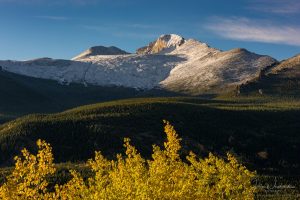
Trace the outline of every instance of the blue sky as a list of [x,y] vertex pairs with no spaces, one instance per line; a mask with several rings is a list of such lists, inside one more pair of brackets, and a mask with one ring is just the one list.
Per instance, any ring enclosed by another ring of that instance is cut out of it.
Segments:
[[0,59],[25,60],[40,57],[48,57],[69,59],[91,46],[100,45],[109,46],[113,45],[133,53],[138,48],[147,44],[162,34],[169,33],[175,33],[187,38],[194,38],[204,42],[218,49],[227,50],[238,47],[242,47],[257,53],[270,55],[280,60],[293,56],[300,53],[300,0],[189,0],[180,1],[176,0],[0,0]]

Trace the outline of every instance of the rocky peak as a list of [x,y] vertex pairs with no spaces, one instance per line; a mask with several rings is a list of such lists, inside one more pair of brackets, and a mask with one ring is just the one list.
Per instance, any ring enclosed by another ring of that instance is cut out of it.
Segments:
[[162,35],[155,41],[150,43],[147,46],[137,49],[136,53],[139,54],[153,54],[168,50],[167,52],[170,51],[174,50],[177,47],[181,45],[185,42],[185,39],[182,37],[178,35],[174,34],[165,34],[167,35]]

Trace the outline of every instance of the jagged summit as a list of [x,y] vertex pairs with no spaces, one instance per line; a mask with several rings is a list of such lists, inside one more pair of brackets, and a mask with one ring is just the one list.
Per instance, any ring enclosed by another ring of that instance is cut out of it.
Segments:
[[74,56],[73,60],[80,59],[82,59],[90,56],[105,55],[120,55],[129,54],[129,53],[114,46],[107,47],[103,46],[95,46],[93,47],[92,47],[75,57]]
[[169,52],[173,50],[182,45],[185,41],[186,40],[182,37],[178,35],[174,34],[164,34],[166,35],[162,35],[155,41],[150,43],[147,46],[137,49],[136,53],[139,54],[150,54],[161,53],[162,51],[167,52]]

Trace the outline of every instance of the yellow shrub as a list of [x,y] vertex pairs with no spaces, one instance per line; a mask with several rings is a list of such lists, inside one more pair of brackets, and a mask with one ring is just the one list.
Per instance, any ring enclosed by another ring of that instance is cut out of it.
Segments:
[[191,152],[187,159],[188,162],[183,162],[179,154],[181,148],[180,141],[181,141],[173,127],[169,122],[164,121],[167,138],[163,149],[153,144],[153,150],[152,159],[148,160],[144,159],[138,152],[135,147],[130,144],[130,139],[124,138],[125,155],[118,154],[116,160],[107,160],[100,152],[96,152],[95,158],[88,161],[87,164],[95,174],[85,182],[80,174],[74,171],[70,171],[73,177],[69,182],[64,185],[56,185],[53,192],[48,191],[46,177],[53,174],[55,171],[50,145],[40,140],[37,143],[39,151],[36,156],[32,155],[25,149],[22,151],[24,159],[16,157],[16,163],[14,171],[8,178],[6,183],[0,187],[0,199],[61,199],[65,200],[70,199],[92,199],[96,200],[101,199],[136,199],[141,200],[164,199],[248,199],[254,199],[255,187],[251,185],[251,181],[255,174],[249,171],[243,166],[230,154],[227,155],[227,161],[210,154],[208,158],[202,159],[198,159],[196,155]]
[[15,156],[15,161],[16,161],[14,170],[11,175],[7,177],[7,182],[0,187],[0,199],[10,200],[19,199],[43,199],[48,192],[47,189],[48,183],[45,178],[50,175],[54,174],[55,170],[53,162],[53,157],[50,145],[44,141],[38,140],[37,145],[39,150],[36,156],[29,153],[26,149],[22,150],[22,158]]

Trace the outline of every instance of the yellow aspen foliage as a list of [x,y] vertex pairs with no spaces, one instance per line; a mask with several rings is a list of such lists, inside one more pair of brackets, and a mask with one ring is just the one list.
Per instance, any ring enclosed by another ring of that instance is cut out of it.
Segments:
[[11,175],[8,176],[6,183],[0,187],[0,199],[8,200],[27,199],[44,199],[44,196],[48,193],[47,189],[48,183],[46,177],[54,174],[55,170],[53,160],[52,150],[49,144],[38,139],[37,144],[39,150],[37,155],[32,155],[25,149],[22,150],[22,157],[15,156],[15,167]]
[[86,199],[87,195],[89,192],[87,187],[82,177],[75,171],[71,170],[70,172],[73,177],[67,184],[63,185],[56,185],[55,188],[55,193],[48,195],[50,196],[45,196],[44,200],[45,199],[52,199],[69,200]]
[[227,153],[227,161],[224,160],[217,157],[212,154],[209,154],[208,158],[202,159],[197,159],[195,154],[191,153],[186,159],[191,163],[190,167],[195,178],[194,186],[196,189],[196,196],[200,197],[204,196],[211,199],[238,199],[249,200],[254,199],[255,187],[251,183],[252,178],[257,174],[248,170],[243,166],[237,162],[236,158],[234,158],[231,154]]
[[85,181],[81,175],[75,171],[71,171],[72,179],[64,185],[56,185],[53,192],[49,192],[46,177],[53,174],[55,171],[50,145],[40,139],[37,143],[40,152],[35,156],[30,154],[26,149],[22,151],[24,159],[16,157],[16,164],[13,173],[7,178],[7,182],[0,187],[0,199],[48,199],[75,200],[79,199],[100,200],[115,200],[119,199],[134,200],[148,200],[157,199],[161,200],[186,199],[214,199],[249,200],[254,199],[255,187],[250,183],[256,174],[246,169],[243,165],[239,164],[235,157],[227,153],[227,159],[225,160],[211,154],[205,159],[201,159],[191,152],[184,162],[181,158],[179,152],[181,150],[180,139],[174,128],[168,121],[164,121],[165,125],[165,131],[167,139],[162,150],[159,146],[153,145],[152,159],[147,160],[143,158],[128,138],[124,138],[125,155],[118,154],[116,160],[108,160],[99,152],[95,152],[95,158],[88,160],[86,164],[92,171],[94,175]]

